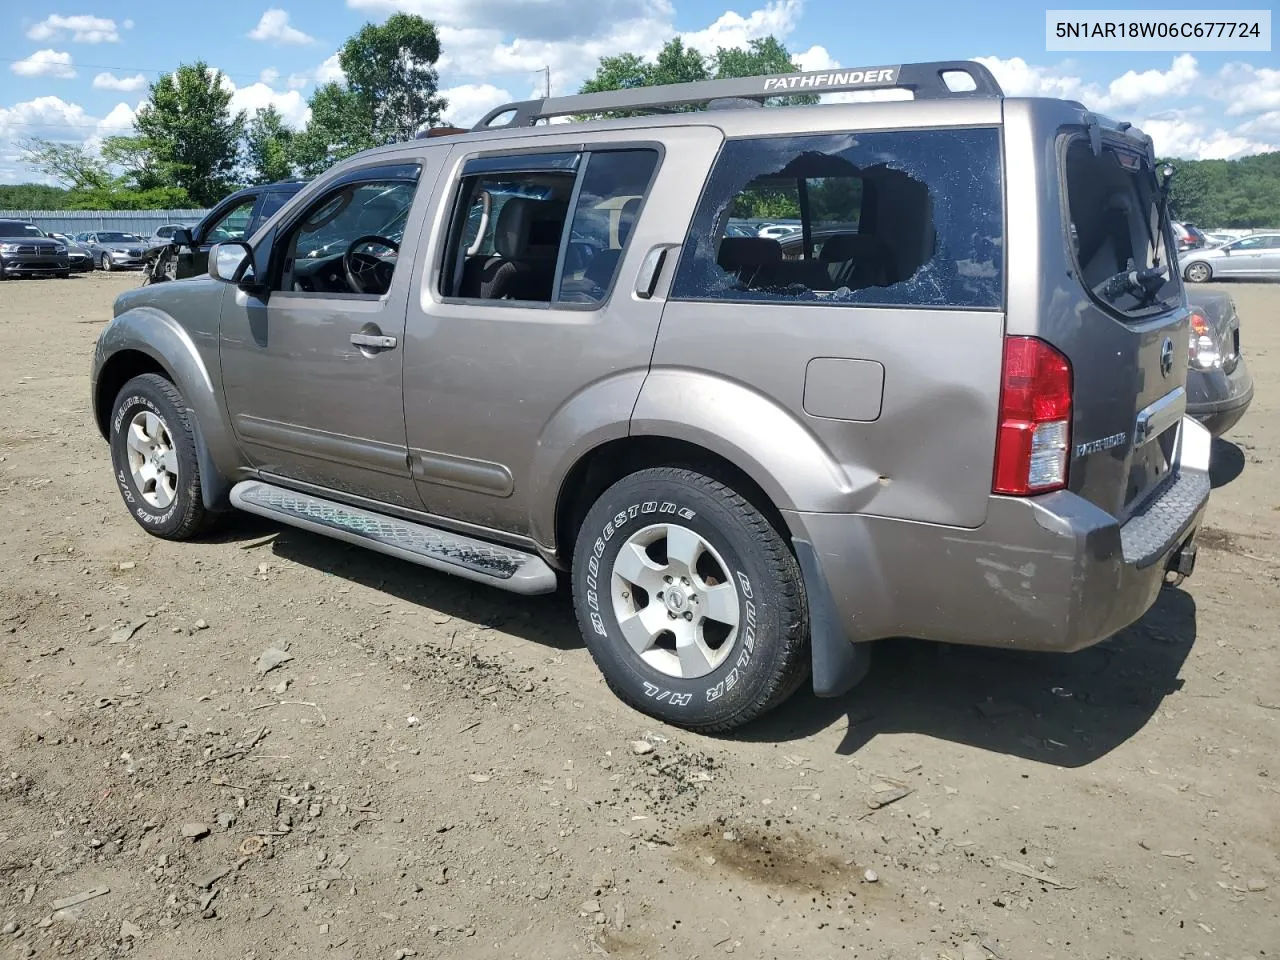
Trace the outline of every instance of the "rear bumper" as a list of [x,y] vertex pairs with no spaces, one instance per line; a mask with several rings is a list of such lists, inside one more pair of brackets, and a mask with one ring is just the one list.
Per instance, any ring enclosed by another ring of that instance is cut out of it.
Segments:
[[1187,381],[1188,398],[1187,413],[1203,424],[1215,438],[1221,436],[1237,424],[1247,411],[1254,394],[1253,378],[1242,355],[1230,375],[1219,369],[1204,371],[1193,368],[1189,371]]
[[1188,575],[1195,559],[1194,540],[1209,498],[1209,434],[1198,422],[1182,420],[1180,469],[1155,496],[1123,524],[1089,501],[1064,491],[1033,498],[991,497],[986,523],[974,530],[863,516],[788,512],[786,517],[797,537],[810,541],[847,639],[858,642],[902,635],[945,642],[1069,653],[1107,638],[1140,618],[1155,601],[1168,571]]

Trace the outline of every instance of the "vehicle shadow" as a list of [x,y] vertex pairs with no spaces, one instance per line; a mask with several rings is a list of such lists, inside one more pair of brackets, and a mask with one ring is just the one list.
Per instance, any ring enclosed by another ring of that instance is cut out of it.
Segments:
[[869,675],[860,686],[842,698],[818,699],[806,688],[773,713],[738,733],[738,740],[781,743],[810,735],[845,720],[847,729],[837,753],[853,754],[879,734],[915,733],[1058,766],[1081,767],[1101,758],[1141,730],[1167,697],[1183,687],[1179,674],[1196,638],[1196,606],[1190,593],[1165,588],[1151,611],[1137,623],[1101,644],[1073,654],[1030,653],[902,640],[878,642]]
[[[1164,589],[1152,609],[1138,622],[1105,642],[1073,654],[1034,653],[942,644],[906,639],[877,642],[869,675],[857,688],[841,698],[815,698],[807,682],[785,705],[727,737],[744,742],[783,743],[808,737],[844,722],[847,727],[836,753],[853,755],[878,734],[915,733],[1059,766],[1081,767],[1101,758],[1141,730],[1168,696],[1182,689],[1179,673],[1197,637],[1196,606],[1191,595],[1179,589]],[[358,584],[427,611],[443,613],[464,622],[500,630],[558,652],[584,647],[566,585],[550,596],[521,597],[248,514],[212,541],[234,544],[267,562],[274,557],[300,564],[348,583]],[[274,536],[269,544],[253,545],[265,536]]]
[[1246,458],[1242,448],[1231,442],[1218,437],[1212,441],[1209,473],[1212,487],[1216,489],[1226,486],[1238,478],[1245,468]]
[[[566,586],[553,594],[529,597],[510,594],[496,588],[466,580],[304,530],[281,525],[264,518],[247,515],[211,542],[237,543],[268,563],[273,556],[305,566],[336,578],[374,590],[423,610],[442,613],[461,621],[496,629],[555,650],[577,649],[584,646],[574,615]],[[260,548],[248,548],[255,540],[275,533],[274,540]]]

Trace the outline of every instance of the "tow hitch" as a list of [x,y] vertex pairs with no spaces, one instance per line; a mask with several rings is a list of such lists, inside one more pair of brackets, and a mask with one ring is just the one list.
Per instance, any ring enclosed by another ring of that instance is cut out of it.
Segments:
[[1167,563],[1165,573],[1165,583],[1174,586],[1178,586],[1188,577],[1192,575],[1195,566],[1197,550],[1193,537],[1189,539],[1174,552]]

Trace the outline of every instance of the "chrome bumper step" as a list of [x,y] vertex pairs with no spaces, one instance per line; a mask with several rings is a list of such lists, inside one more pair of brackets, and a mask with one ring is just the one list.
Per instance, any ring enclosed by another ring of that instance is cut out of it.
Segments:
[[554,592],[557,585],[556,573],[537,555],[325,499],[254,479],[236,484],[230,492],[231,503],[239,509],[431,568],[512,592],[529,595]]

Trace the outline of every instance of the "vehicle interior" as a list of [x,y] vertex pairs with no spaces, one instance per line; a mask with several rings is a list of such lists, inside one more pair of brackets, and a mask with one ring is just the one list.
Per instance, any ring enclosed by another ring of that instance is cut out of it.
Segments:
[[[1168,301],[1178,293],[1178,270],[1170,270],[1170,255],[1164,248],[1164,225],[1159,217],[1162,206],[1154,173],[1137,154],[1105,146],[1096,156],[1086,138],[1077,138],[1068,145],[1065,160],[1065,177],[1071,226],[1071,244],[1084,286],[1118,310],[1137,313]],[[1151,277],[1144,282],[1130,282],[1127,278],[1135,271],[1150,271]]]
[[281,288],[306,293],[385,295],[390,289],[408,214],[416,189],[414,182],[380,181],[351,184],[327,198],[295,227],[286,245],[289,252],[283,266]]
[[551,301],[559,250],[575,178],[575,173],[525,173],[505,178],[475,177],[464,185],[468,213],[461,237],[456,242],[450,288],[456,296],[469,299]]
[[[783,170],[753,180],[724,212],[717,262],[739,287],[751,290],[805,289],[820,294],[889,286],[908,279],[933,256],[936,235],[928,186],[904,172],[880,165],[860,169],[841,157],[808,152],[792,160]],[[801,231],[783,238],[732,235],[728,228],[728,217],[747,217],[760,205],[802,221]]]

